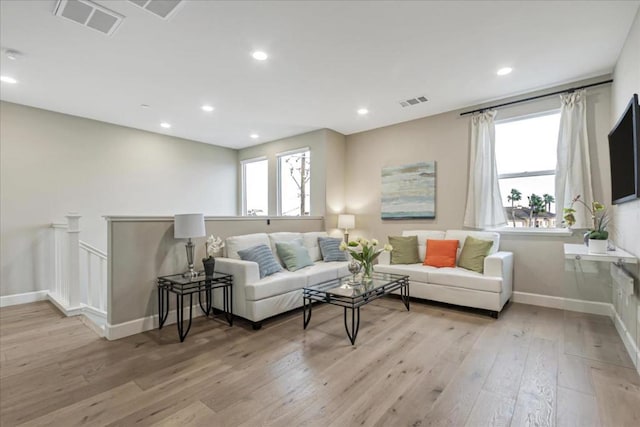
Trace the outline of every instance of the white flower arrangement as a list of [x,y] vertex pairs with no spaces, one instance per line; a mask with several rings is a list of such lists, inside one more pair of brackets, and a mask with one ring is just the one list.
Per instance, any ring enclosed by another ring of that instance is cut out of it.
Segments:
[[212,235],[207,238],[206,245],[206,252],[209,257],[213,257],[220,252],[225,245],[223,240],[219,237]]

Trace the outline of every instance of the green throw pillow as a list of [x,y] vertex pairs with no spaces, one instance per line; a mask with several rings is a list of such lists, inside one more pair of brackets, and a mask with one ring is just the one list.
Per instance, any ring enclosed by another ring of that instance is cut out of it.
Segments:
[[295,271],[307,266],[314,265],[307,250],[303,245],[302,239],[296,239],[289,242],[276,242],[275,246],[279,257],[284,263],[288,271]]
[[484,270],[484,260],[488,254],[493,244],[492,241],[477,239],[467,235],[458,262],[458,266],[470,270],[475,271],[482,274]]
[[394,248],[391,252],[391,264],[413,264],[421,262],[418,250],[418,243],[417,236],[388,236],[389,244]]

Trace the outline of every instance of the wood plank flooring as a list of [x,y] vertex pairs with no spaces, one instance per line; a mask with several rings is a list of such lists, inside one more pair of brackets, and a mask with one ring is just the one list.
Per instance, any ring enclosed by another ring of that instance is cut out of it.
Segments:
[[175,325],[111,342],[97,337],[79,318],[64,318],[48,301],[0,309],[0,426],[356,426],[640,426],[640,380],[609,318],[511,303],[498,321],[473,313],[413,301],[408,313],[398,299],[383,298],[364,307],[356,346],[351,346],[344,331],[341,307],[317,305],[308,329],[302,330],[302,312],[294,312],[266,321],[261,331],[253,331],[247,322],[237,321],[233,328],[220,321],[197,317],[185,342],[180,344]]

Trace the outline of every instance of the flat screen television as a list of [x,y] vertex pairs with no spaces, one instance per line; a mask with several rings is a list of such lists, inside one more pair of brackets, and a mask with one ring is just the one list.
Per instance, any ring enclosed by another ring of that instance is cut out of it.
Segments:
[[634,94],[624,112],[608,136],[609,144],[611,179],[612,204],[619,204],[640,198],[640,108],[638,98],[638,94]]

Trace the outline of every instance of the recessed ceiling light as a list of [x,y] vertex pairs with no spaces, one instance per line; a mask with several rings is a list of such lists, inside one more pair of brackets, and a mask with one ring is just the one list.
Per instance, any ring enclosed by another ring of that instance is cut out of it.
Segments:
[[254,59],[262,61],[267,59],[268,57],[267,53],[266,53],[262,51],[256,51],[252,53],[252,56]]
[[144,109],[150,108],[150,105],[146,104],[141,104],[140,107],[142,108],[146,108]]
[[259,138],[259,135],[255,133],[253,133],[249,136],[253,139],[255,139]]
[[502,76],[506,75],[512,72],[513,69],[510,67],[503,67],[497,71],[497,75]]
[[166,122],[162,122],[161,124],[160,122],[160,126],[163,128],[167,129],[171,128],[171,124]]
[[357,110],[357,113],[360,115],[365,115],[369,113],[369,110],[365,108],[361,108]]
[[200,108],[204,111],[207,112],[212,112],[214,109],[214,107],[210,105],[204,105]]
[[15,78],[8,76],[7,76],[4,75],[0,76],[0,81],[5,82],[3,83],[16,84],[17,82],[17,80]]

